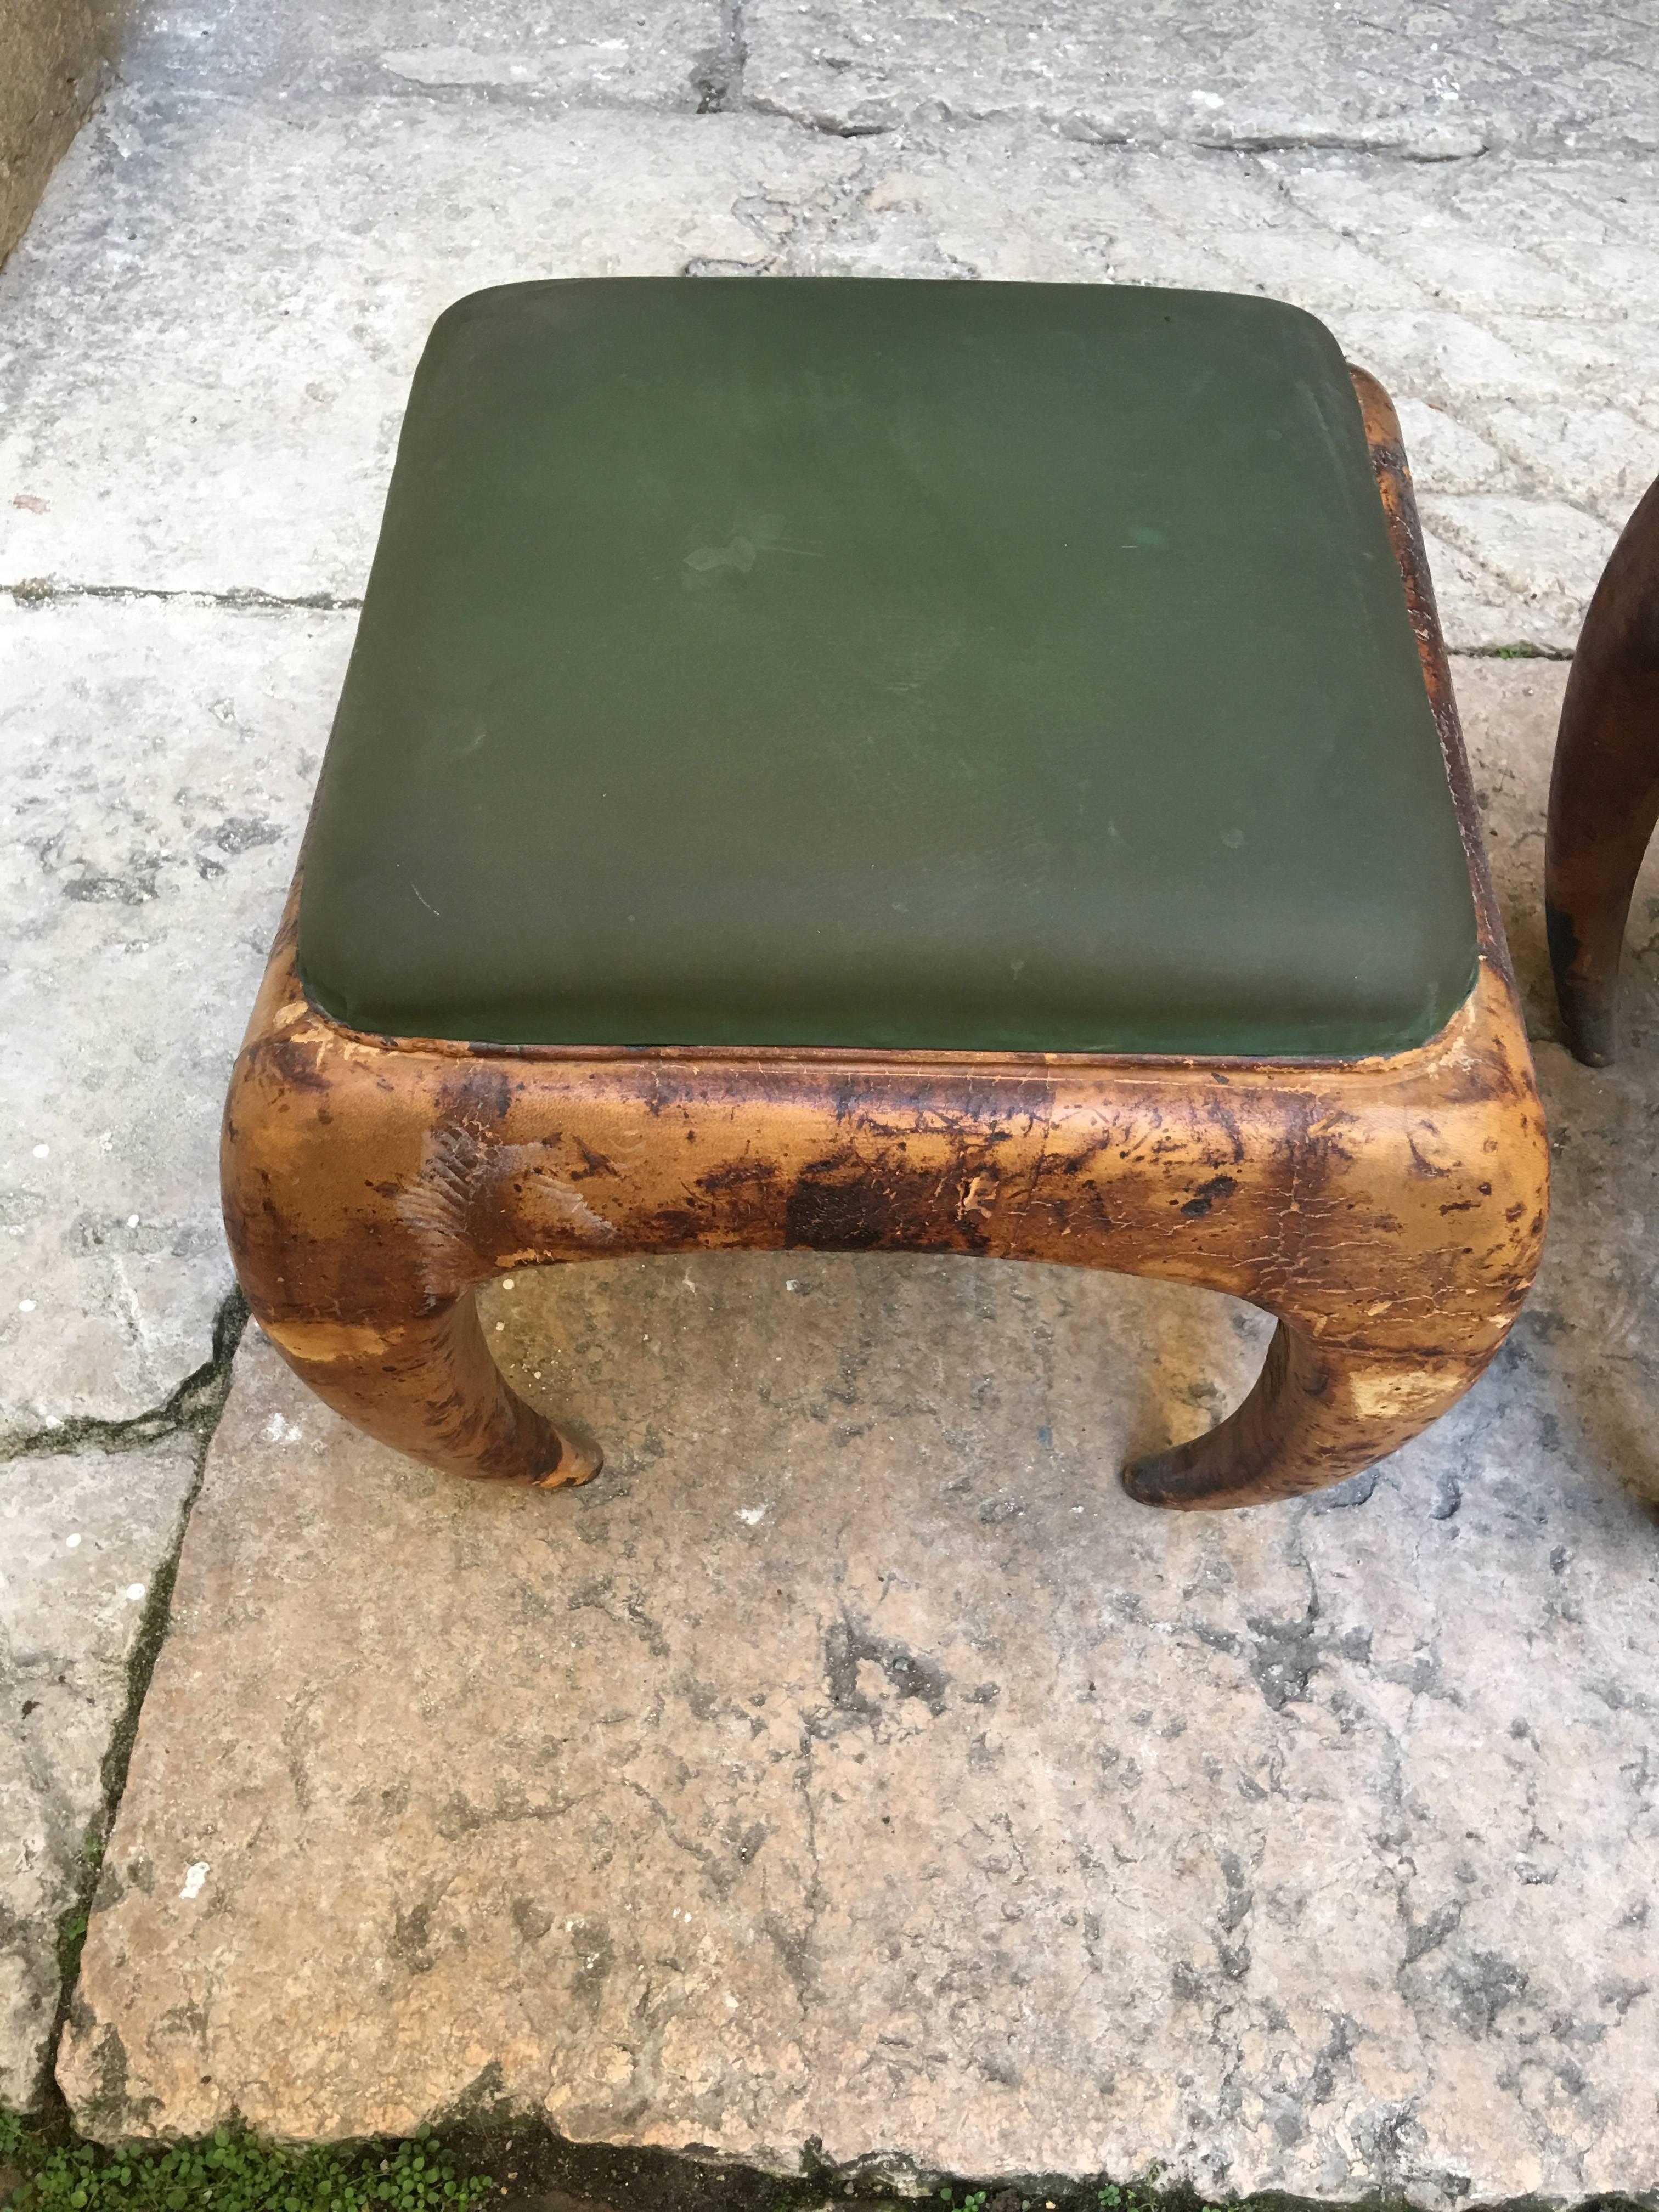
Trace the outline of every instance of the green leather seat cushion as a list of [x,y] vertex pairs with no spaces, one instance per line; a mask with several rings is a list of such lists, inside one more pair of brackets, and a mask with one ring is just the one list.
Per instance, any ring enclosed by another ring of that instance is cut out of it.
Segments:
[[621,279],[511,285],[461,300],[435,325],[415,380],[380,540],[306,848],[299,959],[313,1003],[356,1029],[505,1044],[752,1045],[1351,1056],[1396,1051],[1429,1038],[1468,993],[1476,960],[1471,889],[1407,610],[1349,378],[1334,337],[1302,311],[1258,298],[1127,288],[865,281]]

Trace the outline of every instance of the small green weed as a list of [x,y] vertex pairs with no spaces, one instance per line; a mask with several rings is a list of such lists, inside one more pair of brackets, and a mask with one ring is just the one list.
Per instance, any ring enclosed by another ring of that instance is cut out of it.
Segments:
[[21,2172],[23,2179],[8,2212],[471,2212],[494,2186],[489,2176],[461,2173],[422,2131],[414,2139],[389,2147],[319,2148],[290,2152],[222,2127],[205,2142],[108,2150],[83,2142],[52,2148],[11,2115],[0,2113],[0,2164]]

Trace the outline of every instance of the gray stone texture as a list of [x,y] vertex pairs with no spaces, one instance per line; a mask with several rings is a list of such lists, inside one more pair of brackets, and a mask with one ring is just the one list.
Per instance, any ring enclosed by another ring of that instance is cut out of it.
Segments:
[[614,0],[562,0],[556,11],[526,0],[472,0],[459,6],[442,0],[359,0],[350,8],[311,9],[256,0],[169,0],[139,10],[126,41],[122,74],[131,82],[196,93],[209,82],[216,92],[303,102],[319,95],[348,95],[356,100],[410,90],[520,97],[564,105],[696,112],[721,94],[731,76],[730,39],[720,0],[647,0],[647,4],[614,4]]
[[30,219],[52,168],[71,141],[102,81],[103,65],[95,15],[86,0],[0,0],[0,264],[3,262]]
[[0,608],[0,904],[8,919],[0,975],[0,1444],[76,1419],[125,1419],[158,1405],[210,1355],[213,1315],[232,1285],[218,1215],[216,1148],[224,1088],[283,897],[352,632],[349,615],[76,599]]
[[894,8],[879,0],[745,0],[746,95],[757,106],[832,133],[874,134],[918,122],[969,123],[1015,117],[1088,143],[1178,142],[1229,149],[1348,147],[1435,161],[1502,149],[1563,155],[1593,148],[1650,152],[1659,149],[1653,74],[1659,66],[1659,15],[1648,0],[1606,12],[1540,0],[1460,9],[1398,0],[1367,6],[1341,0],[1283,0],[1268,9],[1231,0],[1156,0],[1133,9],[965,0]]
[[[82,2124],[105,2135],[206,2129],[236,2111],[276,2134],[329,2136],[410,2126],[478,2092],[544,2115],[574,2138],[708,2149],[792,2169],[803,2147],[987,2173],[1135,2172],[1155,2159],[1208,2194],[1272,2187],[1330,2197],[1398,2189],[1424,2204],[1631,2188],[1659,2166],[1653,2068],[1659,1945],[1651,1905],[1659,1756],[1646,1660],[1659,1631],[1652,1145],[1659,869],[1642,888],[1630,1057],[1601,1075],[1540,1048],[1561,1171],[1546,1273],[1510,1346],[1462,1407],[1375,1474],[1307,1502],[1212,1518],[1136,1509],[1114,1481],[1123,1459],[1203,1427],[1243,1391],[1264,1341],[1261,1318],[1221,1300],[1115,1279],[956,1261],[714,1255],[533,1272],[491,1294],[491,1335],[520,1386],[605,1437],[610,1466],[587,1492],[545,1497],[440,1479],[362,1440],[250,1343],[210,1459],[88,1942],[61,2076]],[[1562,672],[1545,663],[1461,668],[1477,771],[1528,995],[1544,1015],[1537,834]]]
[[61,1919],[85,1893],[106,1825],[102,1763],[129,1702],[129,1663],[144,1620],[152,1578],[171,1555],[196,1463],[193,1441],[115,1455],[93,1450],[17,1457],[0,1465],[0,2106],[27,2107],[39,2094],[58,1998],[58,1940]]

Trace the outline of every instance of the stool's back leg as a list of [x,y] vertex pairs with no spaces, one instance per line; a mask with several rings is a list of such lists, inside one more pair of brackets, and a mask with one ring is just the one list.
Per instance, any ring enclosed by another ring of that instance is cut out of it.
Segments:
[[433,1311],[409,1316],[377,1316],[373,1325],[258,1315],[267,1334],[302,1380],[339,1413],[376,1440],[447,1472],[556,1487],[586,1480],[599,1472],[602,1457],[532,1407],[507,1385],[484,1340],[470,1289]]
[[1659,483],[1642,500],[1620,539],[1591,603],[1570,674],[1558,740],[1549,802],[1546,881],[1550,951],[1560,1006],[1572,1052],[1590,1065],[1606,1064],[1617,1050],[1616,988],[1623,934],[1634,881],[1659,815]]
[[1486,1364],[1486,1358],[1403,1357],[1327,1346],[1280,1321],[1261,1376],[1246,1400],[1213,1431],[1129,1468],[1122,1480],[1131,1497],[1147,1504],[1189,1509],[1220,1509],[1267,1503],[1322,1488],[1375,1464],[1427,1426],[1465,1394]]

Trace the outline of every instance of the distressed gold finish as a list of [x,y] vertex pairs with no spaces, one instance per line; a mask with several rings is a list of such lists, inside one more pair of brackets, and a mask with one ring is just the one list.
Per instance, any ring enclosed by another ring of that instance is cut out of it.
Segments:
[[1505,1337],[1535,1273],[1547,1205],[1547,1151],[1529,1056],[1486,870],[1396,418],[1380,386],[1354,372],[1443,744],[1474,889],[1480,959],[1472,995],[1439,1036],[1413,1053],[1350,1063],[736,1049],[496,1048],[378,1037],[345,1030],[307,1006],[295,972],[297,879],[233,1079],[224,1121],[223,1192],[229,1243],[253,1312],[293,1369],[338,1411],[380,1440],[449,1471],[556,1486],[589,1478],[599,1459],[515,1396],[494,1366],[473,1309],[475,1290],[497,1274],[540,1262],[699,1249],[942,1251],[1102,1267],[1223,1290],[1273,1312],[1279,1323],[1260,1382],[1217,1430],[1130,1472],[1127,1486],[1145,1503],[1204,1507],[1263,1503],[1339,1481],[1403,1443],[1464,1395]]

